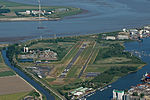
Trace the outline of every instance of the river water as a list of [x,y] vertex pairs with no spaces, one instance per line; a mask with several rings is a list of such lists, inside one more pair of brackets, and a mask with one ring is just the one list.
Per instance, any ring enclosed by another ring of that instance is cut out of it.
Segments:
[[55,100],[53,96],[50,94],[49,93],[49,92],[44,89],[42,88],[44,87],[42,87],[37,83],[29,77],[22,72],[22,71],[15,67],[11,65],[7,57],[6,56],[6,51],[4,50],[2,50],[2,55],[6,64],[12,69],[20,76],[30,84],[38,90],[38,91],[46,96],[47,100]]
[[[33,36],[48,35],[52,34],[65,33],[69,33],[66,35],[85,34],[96,33],[103,32],[107,32],[119,30],[123,28],[131,28],[138,27],[149,24],[150,22],[150,8],[149,10],[150,4],[150,0],[41,0],[42,5],[64,6],[68,6],[79,7],[83,9],[88,10],[88,11],[89,12],[78,15],[70,17],[64,18],[63,20],[57,21],[46,21],[42,22],[42,25],[46,27],[46,28],[40,31],[37,28],[39,23],[37,22],[1,22],[0,25],[0,38],[3,37],[12,37]],[[9,0],[11,1],[20,2],[20,3],[37,4],[37,0]]]

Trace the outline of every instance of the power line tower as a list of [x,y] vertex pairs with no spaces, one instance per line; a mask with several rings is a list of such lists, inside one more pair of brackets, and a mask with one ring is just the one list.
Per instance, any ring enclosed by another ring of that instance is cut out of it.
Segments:
[[[41,4],[40,0],[38,0],[38,6],[39,14],[38,18],[39,20],[39,24],[38,29],[40,30],[42,28],[41,25],[42,24],[41,21],[40,16],[41,18],[41,11],[42,13],[41,8]],[[42,35],[41,33],[40,37],[41,41],[43,39]]]
[[43,36],[41,34],[40,39],[43,40]]
[[58,38],[57,37],[55,33],[54,35],[54,39]]
[[41,4],[40,0],[38,0],[39,6],[39,19],[40,21],[41,13]]

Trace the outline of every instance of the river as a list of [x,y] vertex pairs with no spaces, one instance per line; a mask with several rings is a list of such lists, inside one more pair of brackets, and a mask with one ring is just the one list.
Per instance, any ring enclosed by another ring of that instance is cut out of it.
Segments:
[[[150,24],[150,9],[148,9],[150,6],[150,0],[41,0],[42,5],[63,6],[67,6],[78,7],[87,10],[89,12],[78,15],[65,18],[63,20],[55,21],[46,21],[42,22],[42,25],[47,28],[40,31],[37,29],[38,25],[38,22],[0,22],[0,38],[9,37],[13,38],[18,37],[29,36],[33,36],[48,35],[62,33],[68,33],[67,35],[83,34],[87,34],[103,32],[107,32],[119,30],[123,28],[130,28],[139,27],[145,25]],[[20,2],[20,3],[37,4],[37,0],[9,0],[11,1]],[[5,41],[9,40],[10,39],[6,39]]]
[[53,96],[50,94],[49,93],[49,92],[44,89],[42,88],[44,87],[42,87],[32,79],[25,74],[23,73],[25,72],[23,72],[19,69],[11,65],[7,57],[6,56],[6,51],[4,50],[2,50],[2,55],[6,64],[12,69],[21,77],[25,80],[35,88],[41,93],[45,95],[47,99],[48,100],[55,100]]
[[[64,6],[68,6],[79,7],[83,9],[88,10],[88,13],[86,13],[78,15],[65,18],[63,20],[57,21],[47,21],[41,22],[43,26],[47,27],[47,28],[41,31],[37,30],[38,22],[1,22],[0,25],[0,37],[11,37],[34,36],[46,35],[62,33],[69,33],[66,35],[82,34],[86,34],[103,32],[107,32],[119,30],[123,28],[135,28],[140,27],[144,25],[150,24],[150,8],[149,10],[150,4],[150,0],[42,0],[42,5]],[[150,56],[142,56],[142,58],[140,58],[148,64],[135,73],[128,74],[112,84],[112,88],[110,88],[102,92],[98,91],[92,96],[87,99],[89,100],[109,100],[112,96],[112,90],[115,89],[127,89],[134,85],[140,83],[140,80],[142,76],[146,71],[150,71]],[[143,42],[143,43],[134,42],[126,43],[125,45],[127,50],[136,50],[140,52],[144,51],[148,53],[150,53],[150,45],[149,47],[150,38],[145,38]],[[30,4],[37,4],[36,0],[10,0],[12,1]],[[13,67],[11,67],[15,70],[19,70]],[[44,93],[44,90],[40,90],[43,91]]]
[[140,42],[133,42],[125,43],[126,50],[135,50],[141,53],[142,55],[141,57],[142,61],[146,62],[148,64],[141,69],[134,73],[129,74],[119,79],[115,82],[111,84],[112,86],[112,87],[105,90],[101,92],[102,91],[97,91],[95,94],[88,98],[86,99],[89,100],[111,100],[112,96],[112,93],[113,89],[117,89],[122,90],[131,88],[131,86],[135,86],[140,83],[141,83],[140,81],[142,77],[146,72],[150,72],[150,47],[149,45],[150,41],[150,37],[148,38],[146,38],[142,41],[144,42],[138,43]]

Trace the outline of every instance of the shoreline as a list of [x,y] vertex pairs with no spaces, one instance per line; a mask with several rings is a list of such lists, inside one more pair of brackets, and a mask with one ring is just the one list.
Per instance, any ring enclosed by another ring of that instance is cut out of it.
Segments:
[[80,13],[79,11],[79,13],[74,15],[66,16],[63,18],[57,17],[59,18],[54,18],[40,17],[40,20],[39,17],[18,17],[10,18],[12,17],[8,18],[0,18],[0,22],[26,22],[39,21],[58,21],[64,19],[69,19],[80,18],[82,17],[76,17],[76,15],[85,14],[86,14],[90,11],[83,9],[82,8]]
[[[86,10],[80,8],[76,8],[68,6],[40,6],[42,7],[41,9],[42,13],[38,16],[37,17],[38,13],[39,12],[33,12],[35,9],[35,11],[37,10],[38,11],[39,10],[39,6],[37,5],[27,4],[14,2],[12,1],[6,1],[0,0],[2,6],[2,10],[3,10],[4,6],[6,7],[8,11],[3,13],[2,11],[0,14],[0,22],[8,22],[29,21],[57,21],[63,19],[63,18],[76,15],[86,12]],[[26,12],[22,12],[25,11],[26,10]],[[52,10],[49,9],[54,9]],[[21,12],[19,12],[20,10]],[[28,10],[28,14],[27,12]]]
[[[118,79],[126,76],[132,73],[134,73],[143,68],[143,67],[147,65],[147,63],[144,64],[138,67],[136,71],[131,71],[124,75],[119,77],[114,78],[110,83],[106,84],[103,87],[99,87],[99,88],[95,89],[94,90],[86,94],[85,94],[79,98],[86,98],[89,97],[95,94],[95,92],[97,92],[97,91],[101,91],[101,92],[109,88],[112,88],[108,86],[111,86],[112,83],[116,82]],[[133,42],[133,41],[128,41],[124,43],[127,43],[127,42]],[[101,90],[103,90],[101,91]]]
[[20,17],[16,18],[0,18],[0,22],[16,22],[20,21],[18,22],[28,21],[57,21],[61,19],[62,18],[50,18],[40,17],[40,20],[39,19],[38,17],[24,17],[18,18]]
[[[3,42],[7,44],[8,43],[15,43],[25,41],[31,40],[40,39],[40,37],[41,35],[29,35],[31,36],[20,36],[16,37],[18,36],[10,37],[0,37],[0,44],[3,44]],[[63,33],[64,34],[60,33],[58,33],[56,34],[58,39],[58,37],[68,37],[81,36],[85,36],[98,34],[100,33],[96,33],[84,34],[79,34],[75,35],[77,34]],[[43,39],[52,38],[50,39],[54,38],[54,36],[55,34],[51,34],[47,35],[43,35],[42,34],[43,38]]]
[[5,44],[10,43],[14,43],[23,41],[33,39],[38,36],[23,36],[21,37],[0,37],[0,44],[2,44],[7,43]]
[[[146,65],[148,64],[143,64],[143,65],[139,67],[136,71],[129,72],[125,75],[120,77],[118,77],[113,80],[111,80],[113,81],[100,88],[95,89],[92,91],[80,97],[81,98],[86,98],[91,96],[95,94],[95,92],[100,91],[102,92],[103,91],[109,88],[112,88],[108,86],[112,86],[110,85],[118,80],[118,79],[130,74],[136,72],[141,69]],[[103,89],[102,91],[100,90]]]

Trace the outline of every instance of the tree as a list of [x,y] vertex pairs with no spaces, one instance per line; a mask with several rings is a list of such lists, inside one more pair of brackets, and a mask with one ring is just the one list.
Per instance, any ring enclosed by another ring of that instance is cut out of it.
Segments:
[[144,93],[141,93],[140,96],[142,99],[144,97]]
[[137,92],[133,92],[132,96],[138,96],[138,93]]

